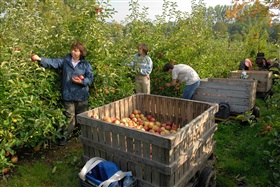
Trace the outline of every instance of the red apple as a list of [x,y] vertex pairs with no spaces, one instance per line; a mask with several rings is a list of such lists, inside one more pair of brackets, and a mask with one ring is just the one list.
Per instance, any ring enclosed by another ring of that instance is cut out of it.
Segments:
[[147,115],[147,119],[150,120],[152,117],[152,115]]
[[37,60],[34,54],[33,56],[32,54],[31,59],[32,61],[36,61]]
[[151,117],[149,120],[149,121],[154,122],[155,122],[155,118]]
[[85,78],[83,77],[85,76],[81,75],[78,77],[82,80]]
[[171,121],[167,121],[169,122],[166,122],[167,127],[168,126],[172,126],[172,122]]
[[166,127],[167,126],[166,123],[162,123],[161,126],[162,127]]
[[173,124],[171,129],[178,131],[176,130],[178,130],[178,125],[177,124]]
[[161,128],[158,128],[157,132],[160,133],[163,131]]
[[111,117],[111,122],[114,123],[116,122],[116,117]]
[[266,130],[264,131],[270,131],[271,130],[271,126],[267,125],[267,127],[266,125],[264,129]]
[[133,113],[131,113],[129,117],[131,118],[131,119],[135,117],[135,114]]
[[165,129],[167,130],[171,130],[171,126],[166,126]]
[[156,132],[152,129],[150,129],[149,131],[150,133],[154,133]]
[[143,126],[143,129],[146,131],[150,130],[149,129],[149,127],[147,126]]
[[99,116],[97,114],[93,114],[91,117],[95,119],[99,119]]

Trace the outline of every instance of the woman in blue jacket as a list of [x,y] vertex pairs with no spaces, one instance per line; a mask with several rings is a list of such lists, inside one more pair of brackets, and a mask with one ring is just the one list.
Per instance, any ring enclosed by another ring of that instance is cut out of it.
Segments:
[[86,48],[82,43],[78,42],[74,42],[71,46],[70,54],[63,58],[48,58],[40,57],[37,55],[32,56],[32,60],[37,60],[43,67],[48,68],[58,69],[62,70],[62,101],[65,108],[65,115],[70,121],[69,125],[62,131],[66,134],[66,138],[61,139],[58,143],[58,145],[66,145],[67,141],[73,133],[74,128],[76,124],[76,115],[80,113],[84,112],[88,110],[89,89],[89,85],[93,82],[94,78],[92,67],[90,63],[85,60],[86,52]]

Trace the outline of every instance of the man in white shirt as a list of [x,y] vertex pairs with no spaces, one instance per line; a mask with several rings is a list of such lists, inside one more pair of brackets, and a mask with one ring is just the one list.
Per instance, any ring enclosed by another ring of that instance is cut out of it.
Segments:
[[162,71],[171,74],[172,74],[172,82],[170,83],[166,83],[167,88],[168,87],[172,86],[179,87],[180,84],[184,82],[185,84],[183,91],[183,93],[182,98],[187,99],[191,99],[196,90],[200,84],[200,78],[197,72],[191,67],[187,65],[183,64],[173,65],[175,64],[168,62],[170,63],[165,64]]

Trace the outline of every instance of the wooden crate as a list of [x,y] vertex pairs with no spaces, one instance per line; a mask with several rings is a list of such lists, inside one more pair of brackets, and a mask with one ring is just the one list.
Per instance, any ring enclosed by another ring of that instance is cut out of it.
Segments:
[[[132,171],[133,175],[138,181],[138,186],[143,187],[183,187],[198,175],[198,174],[213,157],[213,151],[215,147],[215,142],[213,138],[217,125],[215,122],[215,114],[218,110],[217,104],[153,95],[141,94],[137,94],[130,97],[119,100],[104,106],[93,109],[78,115],[77,119],[81,126],[81,134],[80,139],[83,144],[84,153],[82,157],[84,162],[93,157],[100,157],[114,162],[119,166],[122,171]],[[127,117],[132,113],[134,109],[138,109],[146,116],[150,114],[154,116],[157,120],[163,122],[168,121],[172,121],[180,126],[180,130],[175,134],[163,135],[158,135],[124,126],[122,126],[91,118],[93,114],[98,115],[101,120],[104,115],[122,119]]]
[[257,81],[253,80],[234,79],[218,78],[208,78],[200,80],[200,85],[197,90],[193,97],[194,100],[203,101],[213,103],[220,103],[226,101],[230,104],[230,112],[233,114],[238,114],[243,113],[250,110],[255,106],[256,94],[257,85]]
[[[265,93],[270,91],[271,89],[273,80],[272,79],[272,72],[270,71],[246,71],[247,75],[249,75],[249,77],[248,79],[252,80],[256,80],[258,84],[257,85],[257,93]],[[241,74],[242,70],[238,70],[234,71],[231,71],[229,77],[230,78],[236,79],[240,79]]]

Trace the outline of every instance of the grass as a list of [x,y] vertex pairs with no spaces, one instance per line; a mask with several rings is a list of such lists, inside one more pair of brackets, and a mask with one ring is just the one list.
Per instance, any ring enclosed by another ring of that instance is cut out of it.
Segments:
[[[257,126],[241,125],[239,120],[228,120],[227,122],[218,122],[218,129],[215,133],[214,137],[217,143],[215,154],[217,160],[214,166],[217,173],[217,187],[241,187],[239,186],[253,187],[257,186],[264,187],[269,186],[268,180],[269,178],[269,168],[267,163],[267,159],[263,153],[262,137],[259,134],[260,127]],[[12,171],[9,175],[1,177],[2,186],[9,187],[77,187],[79,184],[78,173],[83,166],[81,160],[81,156],[83,152],[81,143],[80,143],[77,138],[72,140],[64,147],[54,146],[50,149],[37,152],[32,152],[22,153],[19,158],[19,164]]]
[[215,151],[215,155],[217,156],[217,161],[215,165],[215,168],[217,172],[217,186],[222,186],[220,187],[229,186],[233,187],[236,186],[246,186],[250,187],[257,186],[269,186],[267,182],[269,177],[269,169],[264,153],[263,154],[262,138],[259,134],[259,127],[257,126],[250,127],[249,125],[245,126],[240,125],[239,121],[231,120],[224,123],[218,123],[218,129],[215,133],[214,137],[217,142],[217,147]]
[[82,150],[82,146],[77,138],[72,138],[71,142],[70,142],[64,147],[55,146],[48,150],[34,153],[31,151],[24,153],[20,156],[19,164],[9,176],[3,178],[2,182],[2,186],[9,187],[75,187],[79,186],[78,174],[80,170],[83,166],[81,160]]

